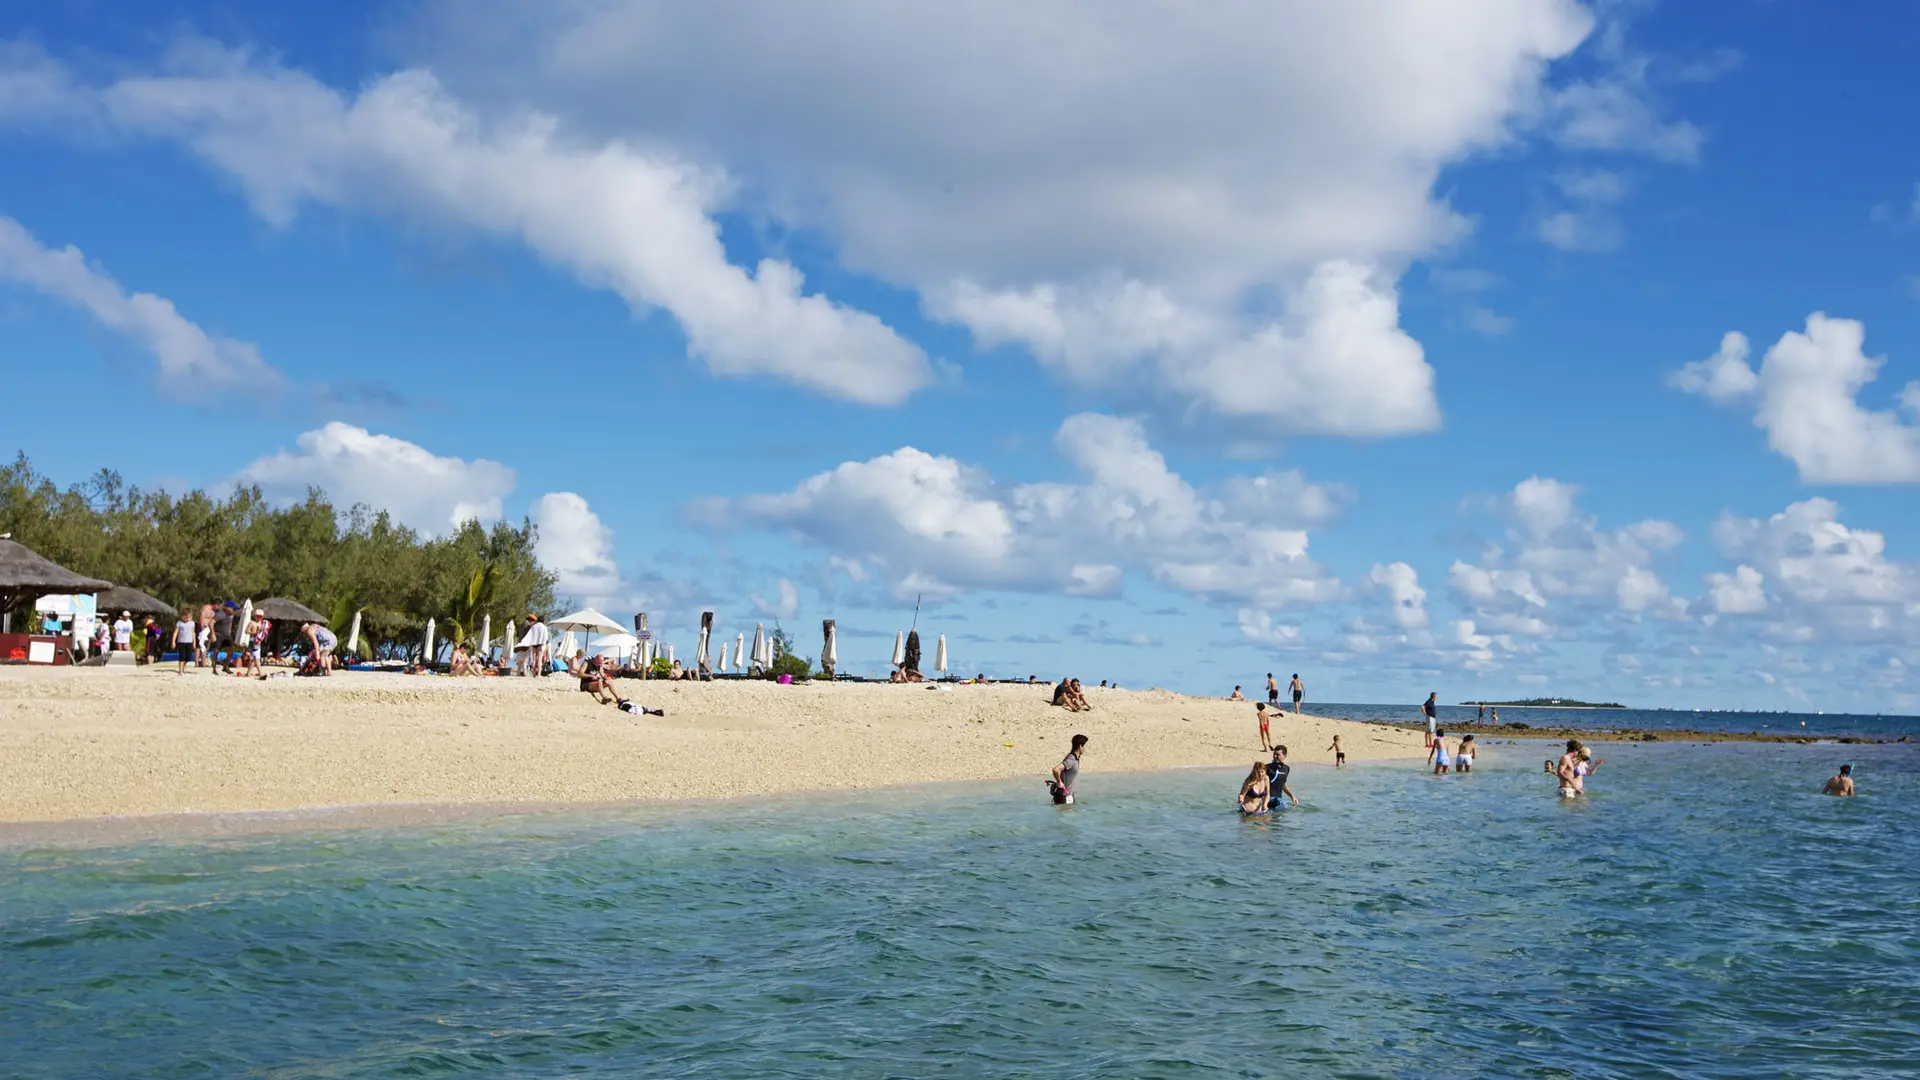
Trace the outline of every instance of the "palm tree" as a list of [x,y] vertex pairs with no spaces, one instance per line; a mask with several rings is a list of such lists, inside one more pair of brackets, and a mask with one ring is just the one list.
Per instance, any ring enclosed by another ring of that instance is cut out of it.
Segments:
[[491,605],[496,582],[499,575],[497,564],[486,563],[470,577],[464,589],[455,598],[447,615],[448,639],[457,644],[462,644],[475,630]]

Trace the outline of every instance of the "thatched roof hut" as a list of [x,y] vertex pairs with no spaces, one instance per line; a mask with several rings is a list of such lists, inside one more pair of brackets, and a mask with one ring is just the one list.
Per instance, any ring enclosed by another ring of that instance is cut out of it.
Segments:
[[54,563],[13,540],[0,537],[0,611],[10,610],[22,597],[52,594],[94,593],[110,588],[112,583],[78,574]]
[[255,605],[255,611],[276,622],[316,623],[322,626],[328,625],[328,620],[313,609],[287,598],[269,598]]
[[96,594],[97,610],[104,616],[113,616],[124,610],[135,616],[150,616],[158,618],[177,616],[179,608],[137,589],[117,585]]

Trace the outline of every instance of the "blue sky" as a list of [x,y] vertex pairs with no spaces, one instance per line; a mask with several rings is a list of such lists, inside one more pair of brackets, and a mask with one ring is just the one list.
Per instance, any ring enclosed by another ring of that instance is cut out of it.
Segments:
[[1655,706],[1920,709],[1920,584],[1913,488],[1920,477],[1920,151],[1903,121],[1919,27],[1892,5],[1575,3],[1273,5],[1256,16],[1168,12],[1149,4],[968,4],[880,13],[838,1],[783,9],[585,0],[569,5],[365,3],[291,13],[252,5],[51,3],[0,25],[0,354],[9,400],[6,443],[64,482],[104,467],[167,489],[252,481],[285,498],[316,484],[437,532],[462,515],[534,517],[566,596],[691,635],[703,607],[734,631],[778,618],[810,653],[826,616],[847,630],[843,666],[877,673],[919,595],[923,630],[947,633],[957,668],[1216,692],[1299,670],[1321,701],[1576,695]]

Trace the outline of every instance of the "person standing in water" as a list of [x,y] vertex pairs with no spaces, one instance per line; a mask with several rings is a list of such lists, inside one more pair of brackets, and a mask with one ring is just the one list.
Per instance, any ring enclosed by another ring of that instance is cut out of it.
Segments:
[[1291,680],[1291,694],[1293,705],[1293,711],[1296,716],[1300,715],[1304,691],[1303,683],[1298,673],[1294,673]]
[[1430,750],[1434,743],[1437,726],[1437,692],[1432,692],[1426,702],[1422,704],[1421,709],[1425,717],[1427,729],[1426,745]]
[[1341,735],[1335,734],[1332,738],[1332,743],[1328,749],[1334,752],[1336,760],[1336,768],[1344,767],[1346,755],[1341,744]]
[[1471,772],[1476,749],[1473,734],[1467,734],[1461,739],[1456,752],[1456,771],[1463,774]]
[[1073,805],[1075,801],[1073,789],[1088,739],[1083,733],[1072,736],[1070,751],[1054,769],[1047,786],[1056,805]]
[[1299,799],[1291,791],[1289,784],[1290,765],[1285,761],[1288,751],[1285,745],[1275,745],[1272,751],[1272,759],[1265,767],[1269,800],[1269,809],[1278,808],[1282,797],[1289,799],[1296,808],[1299,804]]
[[1568,739],[1566,745],[1566,751],[1554,765],[1552,772],[1559,785],[1559,794],[1565,798],[1572,798],[1580,794],[1576,769],[1579,753],[1584,747],[1578,739]]
[[1851,774],[1852,764],[1843,764],[1840,768],[1838,773],[1827,781],[1823,789],[1823,794],[1831,796],[1851,797],[1855,796],[1855,786]]
[[1243,782],[1237,797],[1237,804],[1242,814],[1261,814],[1268,813],[1270,809],[1269,786],[1265,764],[1257,759],[1253,764],[1250,772]]
[[1451,764],[1451,756],[1445,744],[1445,731],[1436,731],[1430,747],[1429,760],[1434,765],[1434,775],[1444,775],[1449,772]]

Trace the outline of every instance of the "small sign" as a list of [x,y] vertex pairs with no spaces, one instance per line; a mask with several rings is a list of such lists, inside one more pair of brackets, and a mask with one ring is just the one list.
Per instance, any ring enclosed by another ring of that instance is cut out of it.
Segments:
[[28,647],[28,662],[36,664],[53,664],[55,660],[56,643],[48,641],[31,641]]
[[649,630],[641,630],[636,632],[635,636],[637,640],[650,640],[652,636]]

